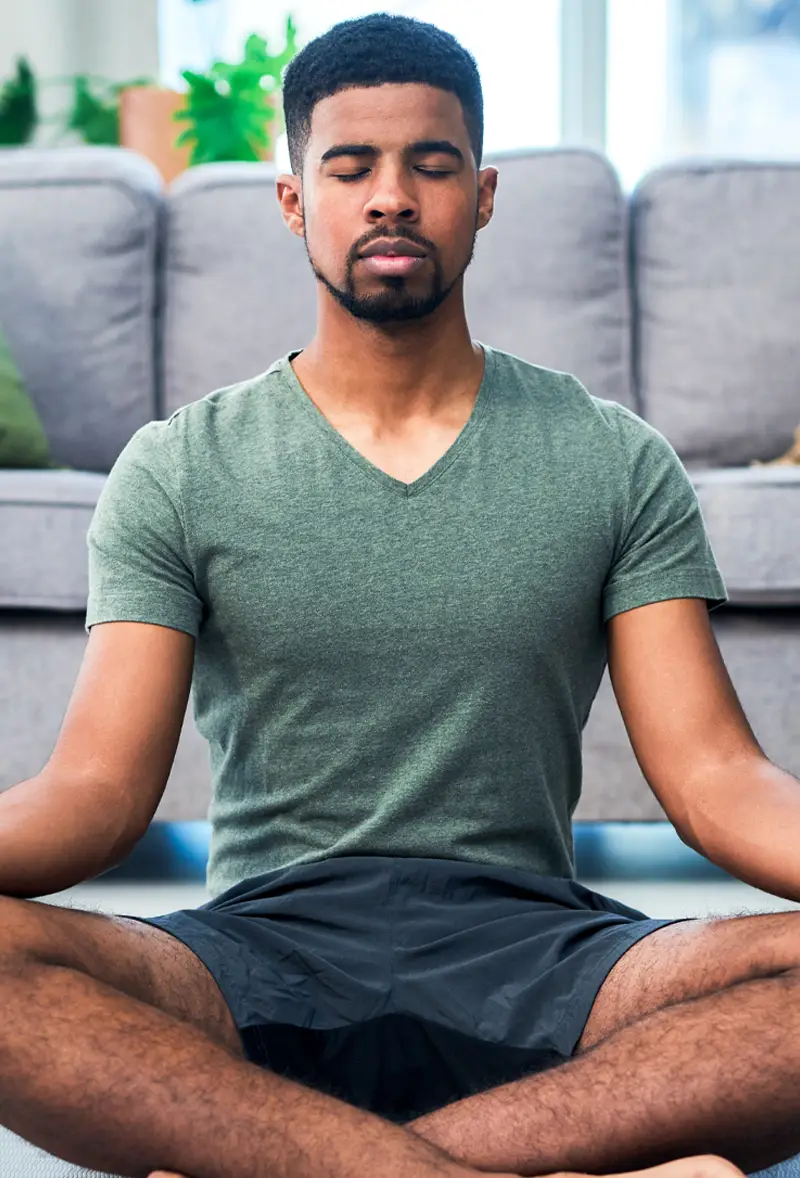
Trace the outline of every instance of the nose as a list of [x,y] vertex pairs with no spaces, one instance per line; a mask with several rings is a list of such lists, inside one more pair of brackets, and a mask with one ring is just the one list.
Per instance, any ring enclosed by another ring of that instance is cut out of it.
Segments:
[[365,212],[370,221],[379,222],[384,219],[406,223],[417,220],[419,216],[419,204],[406,178],[400,169],[383,167],[377,175],[375,185],[366,203]]

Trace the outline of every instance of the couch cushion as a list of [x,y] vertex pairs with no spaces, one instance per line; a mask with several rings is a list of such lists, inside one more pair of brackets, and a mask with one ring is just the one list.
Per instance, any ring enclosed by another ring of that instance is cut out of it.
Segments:
[[[800,609],[734,608],[726,607],[710,613],[711,623],[736,691],[757,738],[767,755],[789,772],[800,776],[800,622]],[[578,821],[618,821],[663,820],[666,816],[643,776],[632,749],[607,669],[583,734],[584,791],[573,817]]]
[[[629,369],[629,306],[625,262],[626,241],[625,208],[616,175],[601,156],[581,149],[513,153],[486,159],[500,171],[495,218],[478,236],[474,260],[465,277],[466,302],[472,336],[535,363],[572,372],[596,395],[631,405]],[[276,358],[311,341],[316,322],[316,284],[303,244],[283,224],[275,192],[276,165],[228,163],[190,169],[169,190],[166,249],[162,417],[213,390],[263,372]]]
[[3,559],[0,563],[0,608],[85,610],[88,597],[88,567],[86,535],[106,475],[81,471],[54,471],[0,470],[0,536],[2,540]]
[[474,261],[465,276],[465,301],[472,336],[540,365],[573,373],[594,396],[614,400],[634,409],[630,363],[630,304],[627,265],[627,211],[617,175],[603,156],[583,149],[559,149],[488,156],[483,165],[495,164],[499,173],[494,218],[478,235]]
[[748,468],[726,468],[690,472],[699,500],[713,549],[733,605],[800,605],[800,532],[796,523],[800,516],[800,466],[765,466]]
[[20,374],[12,356],[0,323],[0,467],[49,468],[52,464],[49,449],[49,444],[35,406],[24,388]]
[[57,464],[106,473],[135,430],[155,416],[154,361],[155,256],[162,180],[147,160],[123,149],[81,147],[55,150],[28,149],[0,152],[0,318],[26,387],[40,415]]
[[717,163],[674,164],[656,171],[642,181],[632,197],[636,362],[643,415],[669,439],[683,459],[720,467],[775,457],[787,449],[800,418],[800,235],[797,230],[800,201],[800,164]]

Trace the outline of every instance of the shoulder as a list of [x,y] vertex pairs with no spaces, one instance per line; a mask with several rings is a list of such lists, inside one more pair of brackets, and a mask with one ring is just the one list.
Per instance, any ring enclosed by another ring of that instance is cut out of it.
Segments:
[[682,480],[685,476],[683,464],[671,443],[657,428],[630,409],[618,403],[594,398],[598,410],[615,429],[629,470],[632,475],[658,471],[674,473]]
[[655,432],[646,422],[620,403],[593,396],[577,376],[568,372],[533,364],[513,354],[496,349],[488,349],[495,364],[496,377],[506,389],[517,389],[522,398],[554,423],[559,422],[585,430],[594,427],[614,448],[624,445],[629,431],[642,427],[646,431]]
[[268,370],[246,380],[215,389],[202,397],[177,409],[166,419],[151,422],[145,427],[155,444],[169,445],[171,441],[194,436],[214,427],[222,420],[248,413],[278,386],[278,367],[274,366]]
[[483,345],[487,358],[487,362],[494,365],[494,377],[506,387],[518,386],[522,390],[541,399],[580,404],[592,399],[585,388],[575,376],[567,372],[538,365],[523,359],[513,353]]
[[173,475],[177,470],[190,471],[205,458],[211,460],[218,449],[235,450],[247,445],[248,440],[262,431],[265,425],[264,418],[279,391],[281,377],[277,366],[246,380],[218,388],[176,409],[167,418],[151,420],[133,434],[117,462],[138,462],[155,470],[166,466]]

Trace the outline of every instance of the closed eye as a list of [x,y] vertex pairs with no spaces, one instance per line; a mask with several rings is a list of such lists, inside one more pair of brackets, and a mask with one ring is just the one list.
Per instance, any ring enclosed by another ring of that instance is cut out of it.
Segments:
[[[426,168],[418,166],[415,170],[425,175],[432,176],[445,176],[454,174],[452,171],[448,170]],[[344,182],[348,182],[356,180],[367,174],[368,169],[364,169],[354,173],[342,174],[333,174],[334,178],[337,178]]]

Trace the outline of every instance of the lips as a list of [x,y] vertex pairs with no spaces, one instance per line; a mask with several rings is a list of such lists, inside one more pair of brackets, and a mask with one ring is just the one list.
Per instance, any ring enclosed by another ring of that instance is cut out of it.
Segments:
[[404,239],[382,239],[373,242],[361,253],[361,257],[371,257],[377,255],[388,257],[402,257],[423,258],[427,256],[425,250],[413,243]]

